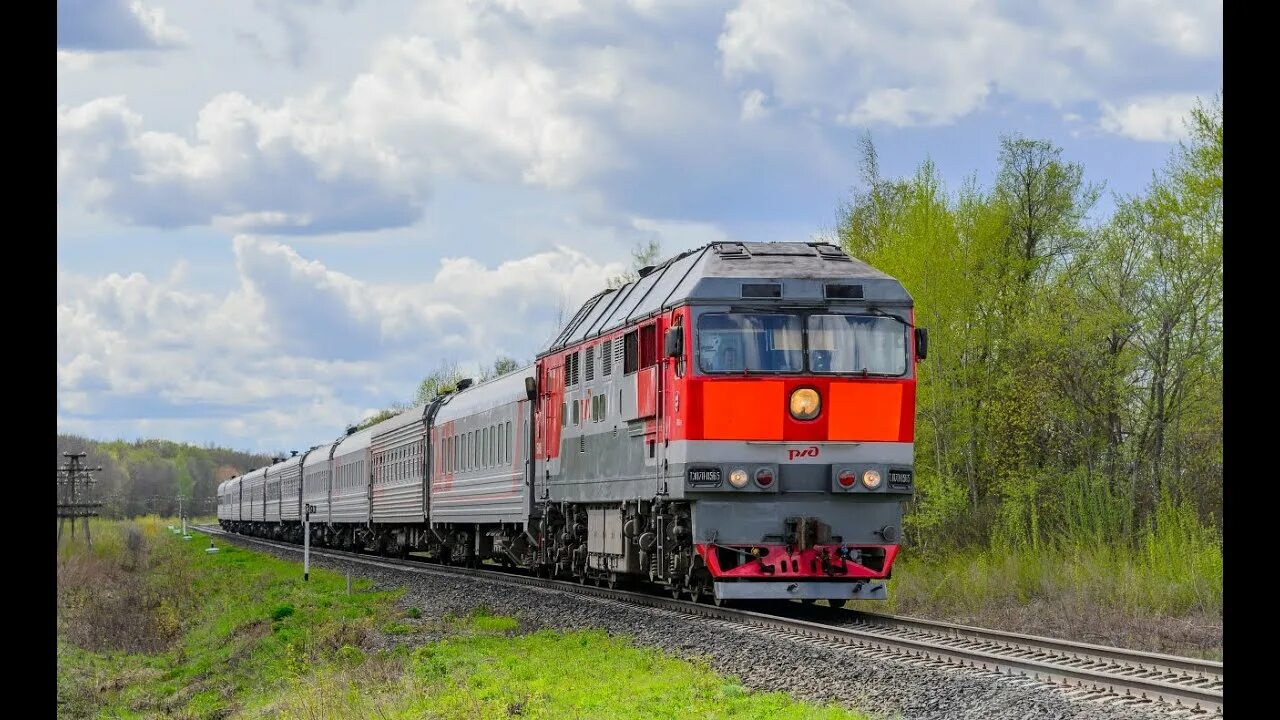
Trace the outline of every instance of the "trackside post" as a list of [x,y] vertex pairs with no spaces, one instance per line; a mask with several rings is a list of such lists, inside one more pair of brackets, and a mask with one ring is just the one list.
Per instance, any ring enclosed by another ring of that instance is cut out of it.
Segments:
[[315,511],[315,506],[306,503],[304,511],[304,581],[309,581],[309,560],[310,538],[310,527],[309,522],[310,514]]

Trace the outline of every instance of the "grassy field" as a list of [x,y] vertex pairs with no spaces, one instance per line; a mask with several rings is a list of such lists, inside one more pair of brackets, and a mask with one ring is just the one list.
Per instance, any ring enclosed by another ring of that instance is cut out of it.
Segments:
[[1222,549],[1216,533],[1189,520],[1170,517],[1136,546],[1107,542],[1106,538],[1005,549],[988,548],[923,556],[906,547],[889,584],[889,602],[856,604],[862,609],[935,618],[976,625],[1170,653],[1222,659],[1223,568]]
[[96,522],[92,552],[80,544],[63,546],[58,557],[58,705],[60,717],[164,718],[558,718],[859,718],[846,710],[798,703],[782,693],[755,693],[699,664],[673,659],[601,632],[522,632],[514,619],[490,614],[483,606],[462,617],[429,618],[415,608],[397,609],[396,593],[372,592],[359,581],[347,596],[343,577],[313,569],[310,583],[302,583],[300,565],[219,543],[219,553],[207,555],[208,539],[197,534],[187,542],[166,530],[169,522],[151,518],[129,523]]

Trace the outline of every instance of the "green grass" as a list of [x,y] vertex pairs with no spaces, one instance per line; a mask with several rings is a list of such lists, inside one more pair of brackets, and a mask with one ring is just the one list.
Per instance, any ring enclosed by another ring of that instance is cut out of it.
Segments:
[[[509,718],[861,718],[840,708],[799,703],[784,694],[747,691],[736,679],[719,676],[703,663],[675,659],[598,631],[524,633],[516,620],[479,607],[464,616],[439,618],[396,607],[397,592],[372,592],[364,581],[348,597],[343,576],[313,568],[309,584],[302,581],[300,565],[220,543],[218,554],[206,554],[207,538],[184,541],[165,529],[169,521],[148,518],[136,523],[96,523],[93,553],[78,543],[59,552],[58,714],[63,717],[174,718]],[[114,589],[109,598],[95,593],[104,583]],[[109,628],[111,632],[84,632],[86,625]],[[130,620],[112,625],[110,617]]]
[[1170,652],[1221,658],[1223,598],[1223,563],[1221,541],[1216,529],[1199,521],[1187,507],[1162,501],[1154,522],[1130,534],[1137,537],[1126,541],[1118,526],[1106,533],[1104,524],[1086,528],[1087,518],[1099,516],[1081,513],[1076,525],[1033,543],[992,542],[988,546],[922,554],[907,546],[894,567],[887,603],[854,603],[861,609],[947,619],[986,626]]

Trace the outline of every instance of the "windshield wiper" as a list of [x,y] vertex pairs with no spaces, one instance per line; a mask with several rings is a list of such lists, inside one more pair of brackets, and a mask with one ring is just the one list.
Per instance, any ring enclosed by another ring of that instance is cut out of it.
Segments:
[[906,326],[914,329],[913,325],[899,316],[887,313],[877,308],[872,307],[864,309],[866,313],[881,317],[893,319]]

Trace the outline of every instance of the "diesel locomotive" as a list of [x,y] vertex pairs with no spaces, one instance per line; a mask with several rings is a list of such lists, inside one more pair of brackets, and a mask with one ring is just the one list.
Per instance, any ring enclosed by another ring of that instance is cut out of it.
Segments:
[[915,328],[912,299],[900,282],[826,243],[716,242],[641,270],[637,281],[591,296],[530,366],[482,383],[461,382],[456,390],[377,424],[224,482],[218,488],[218,519],[230,531],[299,542],[307,526],[316,545],[402,555],[412,552],[438,562],[474,565],[486,562],[611,586],[623,580],[659,584],[673,595],[716,601],[795,598],[841,605],[850,599],[882,599],[900,543],[902,504],[912,496],[916,363],[927,355],[927,331]]

